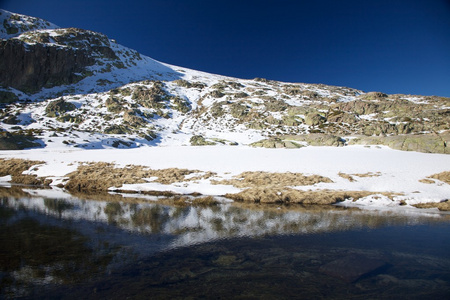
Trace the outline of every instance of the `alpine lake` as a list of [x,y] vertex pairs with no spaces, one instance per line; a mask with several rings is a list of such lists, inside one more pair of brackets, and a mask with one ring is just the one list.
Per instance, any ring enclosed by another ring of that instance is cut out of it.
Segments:
[[13,187],[0,187],[0,298],[41,299],[450,299],[450,214],[416,209],[406,210],[365,210],[335,206],[267,205],[238,203],[192,204],[161,199],[154,201],[135,195],[79,195],[63,198],[47,190]]

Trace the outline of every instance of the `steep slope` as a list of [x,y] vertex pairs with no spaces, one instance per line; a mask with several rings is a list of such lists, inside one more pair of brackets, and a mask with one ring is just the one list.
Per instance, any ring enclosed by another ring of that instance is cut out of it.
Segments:
[[142,56],[134,50],[124,47],[109,39],[105,35],[87,30],[72,28],[62,29],[50,24],[47,28],[41,24],[48,24],[42,20],[15,14],[0,10],[1,16],[5,16],[2,32],[11,32],[10,25],[6,20],[22,20],[20,24],[26,23],[17,34],[3,34],[0,43],[0,55],[3,59],[0,63],[0,82],[2,86],[16,89],[26,94],[20,96],[33,100],[59,96],[65,94],[107,91],[112,88],[131,82],[147,79],[176,79],[177,72],[154,60]]
[[88,149],[110,147],[135,147],[147,145],[246,145],[295,148],[310,145],[342,146],[353,143],[385,144],[397,149],[427,152],[449,153],[450,102],[449,98],[405,95],[389,95],[378,92],[367,93],[355,89],[317,84],[286,83],[261,79],[245,80],[210,74],[161,63],[118,44],[102,34],[75,28],[62,29],[42,20],[1,11],[3,20],[2,39],[0,43],[0,84],[0,102],[3,106],[0,115],[0,149],[19,149],[37,146],[56,147],[80,147]]
[[59,28],[58,26],[42,19],[10,12],[5,10],[0,10],[0,22],[3,26],[0,26],[0,39],[8,39],[19,35],[22,33],[34,30],[53,29]]

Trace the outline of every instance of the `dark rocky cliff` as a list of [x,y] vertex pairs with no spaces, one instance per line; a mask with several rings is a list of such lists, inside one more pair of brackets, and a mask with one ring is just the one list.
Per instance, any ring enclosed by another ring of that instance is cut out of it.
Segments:
[[95,59],[90,56],[87,50],[74,48],[50,47],[44,44],[28,44],[20,40],[14,39],[0,41],[0,58],[0,85],[8,87],[12,87],[27,93],[32,93],[37,91],[44,87],[51,87],[63,84],[70,84],[78,81],[84,77],[78,74],[85,72],[85,67],[95,64]]

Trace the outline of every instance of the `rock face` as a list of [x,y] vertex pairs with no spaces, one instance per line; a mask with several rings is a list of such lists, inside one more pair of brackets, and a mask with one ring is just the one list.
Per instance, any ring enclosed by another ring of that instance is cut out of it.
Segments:
[[75,83],[88,75],[86,67],[91,66],[96,62],[95,58],[101,57],[116,61],[117,57],[110,47],[109,39],[104,35],[86,30],[72,28],[62,29],[44,20],[0,10],[0,39],[0,86],[11,87],[27,93],[34,93],[44,87],[49,88],[60,85]]
[[44,44],[27,44],[22,41],[13,39],[14,40],[1,40],[0,43],[0,74],[0,84],[4,86],[9,86],[24,92],[31,93],[38,91],[43,87],[51,87],[59,85],[75,83],[83,78],[76,73],[82,73],[86,67],[94,64],[95,60],[89,56],[87,50],[72,48],[49,47]]

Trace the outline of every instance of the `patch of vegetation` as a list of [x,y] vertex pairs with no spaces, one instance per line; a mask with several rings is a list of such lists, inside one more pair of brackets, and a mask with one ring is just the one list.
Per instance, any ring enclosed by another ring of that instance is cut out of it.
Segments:
[[134,87],[132,94],[132,99],[137,101],[137,103],[147,108],[162,109],[166,107],[164,101],[169,100],[169,96],[166,92],[163,87],[164,87],[163,83],[159,81],[155,81],[149,89],[147,86],[138,86]]
[[230,111],[231,115],[235,118],[240,119],[244,117],[248,114],[248,108],[246,105],[239,102],[235,102],[231,104]]
[[346,174],[346,173],[339,172],[338,175],[339,176],[342,178],[346,179],[351,182],[354,182],[355,180],[350,174]]
[[177,79],[179,80],[172,81],[176,84],[181,87],[190,88],[192,86],[190,82],[186,80],[181,79]]
[[219,202],[212,196],[207,196],[203,197],[198,197],[193,199],[190,203],[192,206],[199,207],[209,207],[218,205]]
[[191,110],[191,106],[188,100],[178,97],[173,97],[172,100],[173,104],[172,108],[179,111],[183,113],[186,113],[190,111]]
[[57,117],[63,114],[76,109],[75,105],[69,102],[66,102],[62,97],[61,99],[50,102],[47,106],[45,110],[47,116],[52,117]]
[[0,177],[4,176],[11,175],[11,182],[13,183],[27,185],[49,185],[51,182],[51,180],[45,180],[45,178],[40,178],[35,175],[22,174],[26,171],[35,166],[44,163],[40,161],[36,161],[17,159],[0,159],[1,164],[0,165]]
[[194,173],[198,173],[198,170],[192,170],[172,168],[157,170],[152,170],[144,166],[134,165],[130,165],[123,168],[116,168],[114,164],[106,163],[100,162],[102,163],[87,163],[79,166],[77,170],[69,174],[68,175],[69,179],[64,187],[70,191],[106,191],[111,187],[116,187],[119,191],[122,184],[129,184],[144,183],[148,182],[143,178],[158,177],[155,181],[164,184],[173,184],[171,183],[186,181],[185,176]]
[[278,112],[285,111],[289,106],[287,103],[281,100],[278,100],[272,97],[263,97],[261,98],[265,100],[264,103],[264,105],[267,111],[274,112]]
[[288,95],[293,96],[302,95],[303,89],[301,86],[295,85],[286,85],[284,86],[283,87],[283,92]]
[[193,88],[202,89],[206,87],[206,84],[205,84],[201,82],[191,82],[182,79],[176,80],[173,82],[179,86],[187,88]]
[[[289,188],[253,187],[236,194],[225,194],[226,197],[236,201],[260,203],[293,203],[312,204],[325,205],[334,204],[349,199],[357,199],[371,195],[374,192],[354,191],[332,191],[328,190],[312,191],[302,191]],[[384,195],[393,197],[390,193],[381,193]]]
[[67,122],[79,124],[83,122],[83,120],[82,116],[78,115],[65,114],[57,117],[57,120],[61,122]]
[[125,109],[124,105],[120,99],[111,95],[110,96],[105,102],[105,106],[106,105],[108,111],[114,113],[119,113]]
[[448,184],[450,184],[450,171],[444,171],[446,172],[437,173],[439,174],[434,174],[428,177],[429,178],[437,179]]
[[213,183],[219,184],[232,185],[238,188],[247,188],[251,187],[255,188],[262,187],[277,187],[298,186],[313,185],[317,183],[324,182],[329,183],[333,182],[329,178],[317,175],[306,176],[300,173],[293,173],[289,172],[285,173],[277,173],[263,172],[259,171],[257,172],[245,172],[240,174],[229,180],[216,181]]
[[214,90],[210,92],[210,95],[215,98],[221,98],[225,96],[225,95],[222,91],[218,90]]
[[112,125],[103,130],[105,134],[125,134],[130,132],[129,128],[125,127],[127,126],[119,125]]
[[319,98],[319,94],[317,92],[308,90],[305,90],[301,92],[302,96],[307,98],[310,99],[315,99]]
[[146,125],[148,123],[140,116],[138,116],[142,113],[138,110],[136,109],[134,110],[129,110],[124,113],[123,119],[126,123],[135,128],[139,128]]
[[157,138],[157,134],[154,131],[150,130],[148,131],[146,132],[148,133],[140,133],[140,136],[147,140],[147,141],[151,141]]
[[17,34],[18,32],[18,28],[16,27],[12,27],[8,25],[10,24],[8,24],[6,19],[5,18],[3,24],[5,29],[6,29],[7,34]]
[[226,101],[222,101],[220,102],[216,102],[211,106],[210,111],[211,115],[216,118],[223,116],[225,113],[225,109],[224,111],[223,106],[228,104],[228,102]]
[[298,121],[296,117],[292,116],[283,116],[282,121],[283,124],[287,126],[297,126],[301,124],[302,123]]
[[127,96],[131,96],[132,92],[131,88],[127,87],[125,88],[117,88],[110,90],[110,95],[121,95],[125,97]]
[[235,93],[234,96],[235,99],[245,98],[249,96],[247,93],[243,92],[237,92],[239,93]]
[[450,201],[447,199],[440,202],[435,202],[423,203],[413,204],[412,206],[416,207],[417,208],[422,208],[426,209],[431,208],[437,208],[441,211],[450,211]]

